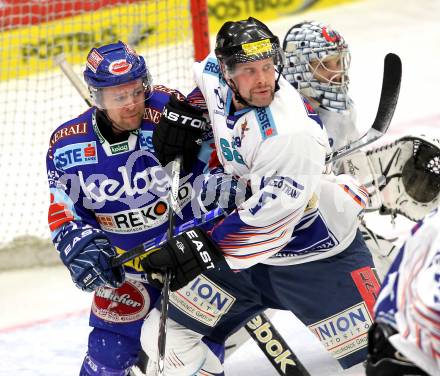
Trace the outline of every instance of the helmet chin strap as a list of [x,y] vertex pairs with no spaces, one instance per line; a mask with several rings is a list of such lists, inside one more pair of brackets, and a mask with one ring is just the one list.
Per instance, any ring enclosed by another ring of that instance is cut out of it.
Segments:
[[129,131],[120,130],[115,127],[115,123],[110,119],[106,110],[97,108],[96,115],[96,119],[99,130],[104,138],[111,144],[127,140],[130,133]]

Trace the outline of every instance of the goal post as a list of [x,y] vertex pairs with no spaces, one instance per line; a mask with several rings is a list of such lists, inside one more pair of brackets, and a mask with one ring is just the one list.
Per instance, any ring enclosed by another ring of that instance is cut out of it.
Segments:
[[47,0],[43,1],[23,0],[4,0],[0,8],[0,166],[2,180],[0,184],[0,270],[6,268],[2,263],[7,252],[21,252],[23,247],[28,249],[30,255],[50,243],[47,216],[49,197],[45,160],[50,136],[54,129],[87,109],[86,104],[57,66],[54,58],[61,53],[81,80],[88,51],[93,47],[121,40],[128,43],[140,54],[145,57],[155,83],[178,89],[186,94],[193,88],[192,63],[205,57],[209,51],[209,38],[206,0]]

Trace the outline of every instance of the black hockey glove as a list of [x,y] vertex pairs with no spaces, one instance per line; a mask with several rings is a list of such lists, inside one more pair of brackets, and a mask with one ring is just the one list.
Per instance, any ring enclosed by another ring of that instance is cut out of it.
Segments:
[[206,121],[203,115],[203,111],[191,105],[185,101],[179,101],[176,96],[172,95],[169,101],[164,107],[161,118],[158,125],[154,129],[152,140],[156,156],[162,165],[165,166],[172,161],[180,154],[183,158],[183,167],[186,172],[190,171],[197,157],[202,141],[202,135],[206,125]]
[[171,291],[175,291],[183,287],[200,274],[207,270],[213,269],[218,261],[223,260],[223,255],[203,229],[198,228],[194,228],[169,240],[157,251],[142,259],[141,263],[142,267],[147,274],[149,283],[161,290],[163,283],[163,274],[167,269],[171,269],[172,277],[170,284]]

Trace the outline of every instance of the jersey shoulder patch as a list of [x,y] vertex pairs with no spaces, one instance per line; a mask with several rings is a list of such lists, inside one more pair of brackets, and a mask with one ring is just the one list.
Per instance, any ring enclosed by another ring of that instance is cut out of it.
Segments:
[[310,103],[305,97],[301,96],[306,112],[309,118],[313,119],[320,127],[322,130],[323,128],[323,124],[319,116],[313,107]]

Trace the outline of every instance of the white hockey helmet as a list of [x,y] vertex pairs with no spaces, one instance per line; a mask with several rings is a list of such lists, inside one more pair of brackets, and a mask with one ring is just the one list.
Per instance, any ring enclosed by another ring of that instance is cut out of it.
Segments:
[[[329,26],[313,21],[305,21],[291,27],[284,38],[283,45],[287,62],[282,72],[284,77],[305,96],[313,98],[326,109],[339,112],[347,109],[349,103],[348,90],[348,71],[350,63],[350,53],[347,45],[343,37]],[[338,65],[337,69],[327,66],[326,61],[338,56]],[[319,75],[319,70],[327,72],[325,76]]]

